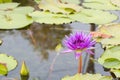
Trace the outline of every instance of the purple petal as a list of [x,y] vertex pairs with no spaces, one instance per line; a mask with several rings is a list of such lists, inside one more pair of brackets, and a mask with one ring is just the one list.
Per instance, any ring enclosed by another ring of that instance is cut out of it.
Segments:
[[62,53],[66,53],[73,52],[73,50],[69,49],[62,51]]

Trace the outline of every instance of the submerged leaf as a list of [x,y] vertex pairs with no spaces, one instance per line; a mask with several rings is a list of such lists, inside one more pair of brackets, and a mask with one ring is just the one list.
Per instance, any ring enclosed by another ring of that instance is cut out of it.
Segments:
[[120,10],[120,8],[112,4],[110,0],[85,0],[83,4],[83,6],[94,9],[96,9],[99,10],[97,9],[104,10]]
[[17,64],[17,62],[14,58],[14,57],[6,55],[7,54],[0,54],[0,63],[4,63],[6,66],[8,70],[9,71],[10,71],[16,68]]
[[8,72],[6,65],[2,63],[0,63],[0,75],[6,75]]

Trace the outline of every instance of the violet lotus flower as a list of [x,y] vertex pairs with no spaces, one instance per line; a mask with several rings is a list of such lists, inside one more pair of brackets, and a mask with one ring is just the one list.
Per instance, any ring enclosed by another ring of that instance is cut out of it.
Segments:
[[90,34],[86,34],[82,32],[77,32],[75,33],[69,35],[71,36],[66,36],[64,40],[63,41],[63,45],[68,48],[68,49],[64,51],[64,53],[69,52],[74,52],[75,54],[76,59],[77,59],[81,56],[82,52],[86,52],[90,54],[95,54],[90,50],[95,48],[94,47],[94,46],[96,42],[94,41],[96,40],[93,40],[91,35]]

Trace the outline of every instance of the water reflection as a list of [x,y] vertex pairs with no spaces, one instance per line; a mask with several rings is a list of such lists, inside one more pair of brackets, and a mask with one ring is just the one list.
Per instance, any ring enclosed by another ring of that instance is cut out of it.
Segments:
[[[40,24],[35,23],[33,24],[32,24],[30,28],[26,31],[26,30],[21,31],[23,36],[24,36],[24,38],[28,39],[34,47],[35,51],[40,51],[42,55],[42,59],[48,59],[49,56],[48,51],[49,50],[54,50],[57,44],[61,43],[61,41],[65,36],[66,35],[70,33],[72,31],[66,30],[68,31],[64,30],[68,28],[69,30],[70,26],[68,25],[54,25]],[[56,29],[56,27],[58,28],[60,29]]]

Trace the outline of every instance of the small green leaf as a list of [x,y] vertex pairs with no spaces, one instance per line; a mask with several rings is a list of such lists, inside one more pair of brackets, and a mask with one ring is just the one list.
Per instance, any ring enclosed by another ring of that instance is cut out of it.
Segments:
[[55,49],[56,52],[59,52],[61,50],[62,46],[61,44],[58,44]]
[[5,54],[0,54],[0,62],[5,64],[8,70],[9,71],[10,71],[16,68],[17,64],[17,61],[11,56],[9,56]]
[[0,63],[0,75],[7,75],[8,71],[6,65],[2,63]]

